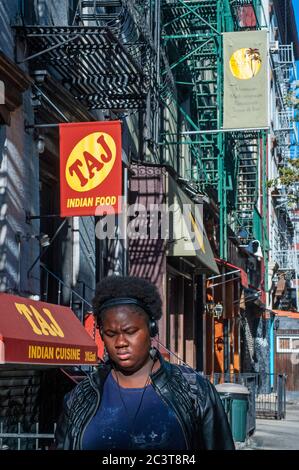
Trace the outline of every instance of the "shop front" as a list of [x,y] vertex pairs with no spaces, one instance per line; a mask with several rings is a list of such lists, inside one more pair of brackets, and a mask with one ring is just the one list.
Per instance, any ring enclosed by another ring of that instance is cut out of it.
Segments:
[[207,276],[218,275],[219,271],[206,232],[203,222],[203,204],[193,201],[178,184],[172,176],[168,174],[167,183],[167,190],[168,210],[171,215],[169,227],[170,234],[167,249],[167,344],[171,351],[193,367],[203,371],[204,353],[204,346],[206,341],[205,330],[205,310],[204,306],[205,280]]
[[[74,387],[75,383],[70,378],[70,374],[82,374],[81,366],[87,370],[98,364],[98,349],[91,336],[87,333],[82,325],[70,308],[8,294],[0,294],[1,313],[0,318],[0,432],[3,445],[7,445],[11,449],[19,448],[24,449],[34,448],[35,443],[25,436],[31,435],[37,431],[43,435],[53,433],[54,425],[61,410],[63,395]],[[5,440],[5,435],[18,434],[26,437],[19,439],[10,437]]]
[[189,197],[174,174],[170,174],[166,167],[133,165],[130,180],[130,212],[132,216],[129,221],[129,270],[130,274],[147,278],[156,284],[163,300],[163,316],[159,323],[159,346],[163,355],[169,360],[179,362],[179,358],[201,371],[204,360],[205,338],[205,277],[219,273],[203,223],[202,213],[203,205],[197,203]]
[[241,371],[241,343],[240,328],[242,300],[244,296],[244,292],[248,285],[248,278],[245,270],[222,259],[216,259],[219,268],[220,274],[215,276],[210,276],[207,280],[206,313],[207,350],[206,355],[207,359],[206,366],[206,372],[210,375],[216,374],[220,375],[237,373]]

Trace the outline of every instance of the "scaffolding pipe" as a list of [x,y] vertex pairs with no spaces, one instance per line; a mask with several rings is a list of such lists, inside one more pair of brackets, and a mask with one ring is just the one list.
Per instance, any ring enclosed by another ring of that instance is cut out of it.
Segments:
[[209,134],[228,133],[232,132],[236,133],[237,132],[243,132],[262,131],[268,130],[271,128],[267,127],[263,127],[261,128],[240,128],[224,129],[206,130],[190,131],[186,131],[180,132],[180,135],[184,135]]

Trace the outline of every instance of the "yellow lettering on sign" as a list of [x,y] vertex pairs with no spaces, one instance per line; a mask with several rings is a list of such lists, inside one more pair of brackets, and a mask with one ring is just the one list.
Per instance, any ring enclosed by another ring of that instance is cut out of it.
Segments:
[[68,208],[81,207],[92,207],[94,204],[94,199],[93,197],[90,197],[86,198],[68,198],[67,201],[67,206]]
[[15,303],[15,305],[19,313],[24,316],[31,326],[33,330],[34,333],[38,335],[42,335],[43,333],[37,326],[33,320],[32,317],[32,313],[28,307],[24,304],[21,304]]
[[57,336],[56,333],[55,333],[44,319],[40,313],[31,305],[30,306],[30,307],[36,319],[39,324],[43,335],[44,335],[48,336],[49,334],[52,336]]
[[70,348],[61,347],[57,347],[56,349],[55,347],[55,357],[56,359],[61,361],[62,360],[69,361],[74,360],[79,361],[80,359],[80,349]]
[[107,206],[111,205],[115,205],[116,201],[116,196],[105,196],[107,197],[101,196],[103,197],[96,197],[95,200],[95,204],[96,206],[103,205],[107,205]]
[[[55,336],[64,337],[64,333],[52,315],[49,309],[43,307],[43,312],[51,322],[50,325],[46,320],[42,314],[32,305],[28,306],[24,304],[14,303],[19,313],[24,316],[29,323],[32,328],[33,332],[38,335]],[[38,327],[35,322],[35,320],[38,324]]]
[[28,358],[31,359],[54,359],[54,347],[42,346],[37,346],[29,345],[28,350]]
[[78,142],[70,154],[66,162],[65,175],[68,185],[74,190],[78,192],[84,192],[92,190],[101,184],[107,177],[113,168],[116,158],[116,145],[114,140],[111,135],[101,132],[95,132],[86,136]]
[[64,333],[52,315],[49,309],[45,308],[43,308],[43,311],[48,317],[51,321],[51,326],[54,331],[55,331],[56,335],[63,338],[64,337]]
[[[81,357],[81,350],[78,348],[59,347],[59,346],[54,347],[50,346],[44,346],[28,345],[28,359],[45,359],[61,361],[69,362],[72,361],[80,361]],[[93,354],[93,359],[89,356],[89,361],[95,360],[95,354],[90,352],[86,354]]]
[[85,361],[88,362],[95,362],[96,360],[96,354],[94,352],[90,351],[85,351]]
[[84,207],[103,206],[112,206],[116,204],[116,200],[117,200],[116,196],[101,196],[103,197],[98,197],[92,198],[94,197],[82,198],[68,198],[67,201],[67,208],[79,208]]

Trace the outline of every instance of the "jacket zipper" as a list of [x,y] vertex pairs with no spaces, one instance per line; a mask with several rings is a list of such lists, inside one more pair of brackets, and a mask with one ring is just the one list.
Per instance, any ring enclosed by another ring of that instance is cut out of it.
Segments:
[[[100,393],[98,389],[94,386],[91,380],[90,379],[90,383],[92,387],[96,393],[97,394],[97,398],[96,405],[93,412],[91,414],[84,427],[81,431],[79,446],[79,450],[82,450],[82,442],[84,434],[93,417],[94,417],[98,408],[100,401]],[[74,441],[73,449],[75,449],[75,446],[78,439],[77,437],[80,431],[78,431],[76,435],[76,439]]]
[[158,387],[151,381],[151,383],[153,387],[160,397],[162,401],[172,409],[173,409],[175,413],[180,426],[182,431],[187,449],[188,450],[190,450],[188,443],[188,441],[185,430],[184,426],[180,417],[175,408],[169,400],[162,396],[162,395]]

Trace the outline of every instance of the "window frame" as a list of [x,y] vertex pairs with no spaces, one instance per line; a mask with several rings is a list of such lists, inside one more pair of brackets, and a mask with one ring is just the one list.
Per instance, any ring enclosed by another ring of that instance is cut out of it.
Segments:
[[[276,337],[276,352],[279,353],[293,353],[297,351],[299,354],[299,335],[281,335],[281,334]],[[289,339],[289,348],[280,348],[280,340],[283,339]],[[298,346],[297,348],[293,347],[293,341],[297,341],[296,340],[298,341]]]

